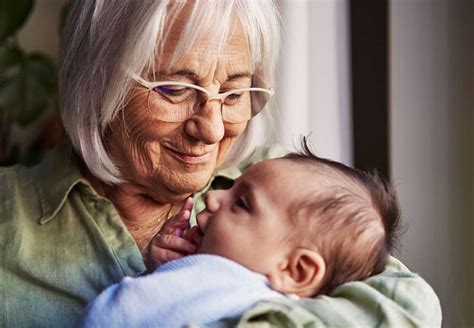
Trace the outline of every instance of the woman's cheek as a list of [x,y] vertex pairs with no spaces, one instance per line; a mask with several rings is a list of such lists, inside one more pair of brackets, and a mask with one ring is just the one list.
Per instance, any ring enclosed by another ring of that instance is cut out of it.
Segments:
[[231,149],[238,137],[242,134],[246,127],[248,123],[243,123],[239,124],[225,124],[225,135],[220,143],[219,148],[219,152],[217,160],[217,167],[219,167],[226,159]]
[[247,122],[243,122],[245,123],[240,123],[236,124],[236,123],[233,124],[229,123],[225,123],[225,134],[224,138],[236,138],[239,136],[240,136],[247,126]]

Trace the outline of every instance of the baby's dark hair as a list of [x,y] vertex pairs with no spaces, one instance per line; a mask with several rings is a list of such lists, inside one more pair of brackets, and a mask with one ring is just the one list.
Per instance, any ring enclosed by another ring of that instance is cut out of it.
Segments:
[[334,161],[316,156],[308,146],[307,138],[302,138],[302,151],[289,154],[282,158],[309,166],[324,176],[329,183],[329,187],[318,193],[297,203],[293,212],[296,220],[308,219],[306,228],[310,233],[310,237],[326,263],[326,274],[318,294],[328,294],[336,287],[346,282],[361,280],[383,271],[389,256],[396,244],[399,235],[400,211],[395,191],[389,182],[375,171],[367,173]]

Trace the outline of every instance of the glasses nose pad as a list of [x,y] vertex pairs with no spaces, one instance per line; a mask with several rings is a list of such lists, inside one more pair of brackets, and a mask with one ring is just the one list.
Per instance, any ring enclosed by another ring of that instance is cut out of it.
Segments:
[[206,104],[210,103],[214,104],[213,107],[218,106],[218,107],[222,112],[222,108],[224,101],[225,100],[218,97],[216,97],[210,96],[210,95],[200,90],[199,91],[197,97],[198,97],[196,103],[199,104],[200,108],[202,108],[207,105]]
[[197,93],[197,99],[196,103],[198,104],[200,108],[204,107],[209,100],[209,95],[206,93],[200,90]]

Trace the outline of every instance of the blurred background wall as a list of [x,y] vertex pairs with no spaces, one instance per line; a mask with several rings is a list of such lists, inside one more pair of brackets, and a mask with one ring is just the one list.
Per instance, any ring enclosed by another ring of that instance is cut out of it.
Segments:
[[[391,178],[397,186],[407,231],[403,238],[399,257],[414,271],[420,273],[433,287],[441,299],[446,327],[474,327],[474,250],[472,241],[474,236],[474,28],[474,0],[381,0],[361,2],[342,0],[280,0],[284,22],[285,34],[277,91],[281,118],[278,128],[278,141],[291,147],[298,143],[299,136],[311,131],[314,148],[321,155],[359,166],[358,151],[363,150],[362,159],[375,155],[387,158],[387,168]],[[20,44],[28,50],[40,50],[56,57],[58,41],[57,36],[60,0],[38,0],[32,16],[19,35]],[[386,53],[381,55],[377,48],[353,45],[357,41],[378,45],[385,42]],[[366,86],[374,94],[363,97],[362,105],[358,105],[359,89]],[[354,22],[361,21],[367,27],[354,38]],[[377,76],[377,58],[386,64],[386,74],[382,66]],[[367,137],[361,139],[354,137],[361,128]],[[358,127],[353,123],[360,117],[364,117],[363,124]],[[378,113],[386,113],[387,120],[379,118]],[[376,134],[376,130],[387,133],[385,137]],[[382,33],[386,38],[377,38],[378,33]],[[381,19],[385,26],[377,26]],[[366,65],[373,61],[373,69]]]
[[449,327],[472,327],[474,323],[474,249],[472,241],[474,237],[474,50],[474,1],[468,0],[400,0],[390,2],[390,116],[391,174],[397,185],[405,221],[408,229],[404,237],[401,258],[409,267],[418,272],[430,282],[437,292],[443,305],[445,325]]
[[[398,190],[406,232],[403,237],[399,257],[410,268],[424,277],[434,288],[441,300],[444,318],[443,325],[447,327],[472,327],[474,323],[474,249],[472,240],[474,233],[474,0],[425,0],[357,1],[335,0],[281,1],[287,36],[283,50],[279,96],[283,118],[279,136],[282,142],[288,143],[302,131],[312,131],[313,143],[319,154],[363,167],[376,167],[390,175]],[[302,80],[309,81],[306,86],[301,85]]]
[[283,28],[284,32],[280,66],[278,70],[279,78],[277,97],[280,113],[278,129],[278,141],[288,147],[299,146],[300,135],[312,134],[312,144],[319,154],[349,164],[353,164],[352,141],[350,76],[349,5],[347,1],[330,0],[322,1],[289,1],[279,1],[284,23]]

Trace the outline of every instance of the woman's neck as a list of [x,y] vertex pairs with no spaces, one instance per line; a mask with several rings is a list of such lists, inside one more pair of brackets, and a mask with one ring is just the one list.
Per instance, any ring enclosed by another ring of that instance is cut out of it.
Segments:
[[107,186],[103,187],[105,192],[104,196],[110,200],[119,214],[128,230],[137,244],[145,259],[147,254],[149,244],[155,235],[159,232],[163,225],[179,208],[180,204],[165,204],[159,203],[153,200],[134,187],[126,184],[122,184],[114,187]]
[[[83,163],[80,167],[81,173],[99,195],[108,199],[112,202],[119,215],[138,246],[146,262],[147,258],[149,245],[154,236],[159,232],[166,220],[178,212],[182,205],[182,201],[174,203],[160,203],[147,196],[145,191],[139,187],[127,182],[117,185],[111,186],[103,183],[93,175]],[[183,200],[187,197],[183,195]]]

